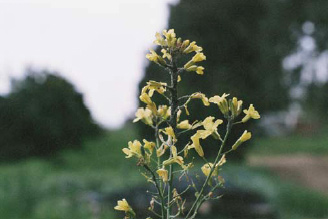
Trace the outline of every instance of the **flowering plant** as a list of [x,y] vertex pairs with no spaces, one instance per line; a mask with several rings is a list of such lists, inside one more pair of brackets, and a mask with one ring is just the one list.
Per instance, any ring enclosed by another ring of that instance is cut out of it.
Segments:
[[[248,109],[242,110],[243,102],[235,97],[229,99],[229,94],[218,95],[208,98],[203,93],[198,92],[178,98],[178,84],[181,80],[182,72],[195,72],[199,75],[204,75],[204,67],[197,65],[206,59],[203,49],[194,42],[177,38],[175,33],[173,29],[168,31],[164,30],[162,34],[156,33],[156,39],[154,43],[160,46],[162,55],[158,54],[152,49],[146,58],[164,68],[170,74],[170,83],[150,80],[141,91],[140,100],[147,105],[137,110],[134,122],[140,121],[154,129],[155,135],[154,141],[143,139],[143,143],[137,140],[130,141],[127,148],[122,149],[127,158],[137,158],[137,165],[142,167],[146,171],[144,175],[150,183],[154,185],[157,192],[152,195],[149,210],[156,217],[164,219],[178,218],[184,218],[188,219],[195,218],[201,205],[208,200],[220,198],[214,195],[214,191],[224,185],[224,180],[219,174],[220,168],[226,161],[226,154],[234,151],[244,142],[251,138],[251,133],[246,130],[236,142],[224,151],[229,133],[234,125],[246,122],[250,119],[259,119],[260,115],[251,103]],[[180,121],[182,114],[189,115],[188,104],[199,98],[205,106],[215,103],[224,118],[220,119],[210,116],[201,121],[191,122],[187,119]],[[194,167],[194,159],[188,159],[189,150],[195,150],[204,163],[200,169],[204,175],[204,179],[200,187],[196,186],[190,173],[190,169]],[[211,163],[206,158],[201,142],[210,137],[214,138],[218,142],[217,155]],[[125,218],[136,218],[136,214],[126,200],[122,199],[114,209],[125,212]],[[195,190],[195,198],[190,206],[186,208],[186,200],[182,197],[184,193],[191,189]],[[191,132],[190,142],[181,148],[177,147],[177,143],[183,134]],[[184,177],[189,184],[183,191],[178,191],[173,183]],[[155,93],[164,97],[167,101],[167,105],[158,105],[151,99]],[[190,60],[182,67],[178,66],[178,60],[183,56],[187,56],[191,53],[195,53]],[[226,131],[222,138],[218,130],[218,125],[226,125]],[[243,118],[239,119],[241,112],[245,114]],[[156,211],[155,205],[158,205],[160,210]],[[187,160],[192,160],[188,164]]]

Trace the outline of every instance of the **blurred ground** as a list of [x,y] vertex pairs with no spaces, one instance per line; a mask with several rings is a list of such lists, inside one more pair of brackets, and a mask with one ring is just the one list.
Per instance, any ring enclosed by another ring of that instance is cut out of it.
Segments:
[[328,194],[328,156],[319,156],[304,154],[296,154],[294,155],[286,155],[264,156],[250,156],[248,159],[248,164],[251,166],[260,167],[266,167],[272,170],[276,174],[280,177],[285,180],[290,180],[301,185],[309,187],[324,193]]

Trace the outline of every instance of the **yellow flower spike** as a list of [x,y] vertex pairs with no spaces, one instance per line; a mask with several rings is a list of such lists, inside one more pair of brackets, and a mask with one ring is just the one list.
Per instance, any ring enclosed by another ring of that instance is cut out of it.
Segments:
[[143,139],[144,144],[144,148],[147,149],[152,155],[153,150],[155,147],[155,143],[153,142],[148,141],[145,139]]
[[243,134],[241,136],[235,143],[232,147],[233,150],[235,150],[244,142],[250,139],[251,137],[251,132],[248,132],[246,129]]
[[168,171],[163,168],[159,169],[155,172],[160,176],[158,177],[161,177],[163,181],[163,182],[167,182],[168,180]]
[[191,129],[192,127],[192,125],[188,123],[190,122],[187,120],[185,120],[181,122],[177,125],[178,130],[179,129]]
[[161,51],[163,54],[164,55],[161,57],[166,58],[169,60],[172,60],[172,57],[170,53],[169,53],[164,49],[161,50]]
[[124,199],[117,201],[117,206],[114,207],[115,210],[127,212],[131,211],[132,209],[129,205],[127,201]]
[[[183,52],[183,53],[187,54],[193,52],[194,50],[193,49],[195,48],[193,48],[196,44],[196,42],[194,41],[191,43],[190,44]],[[188,45],[189,43],[189,39],[187,43],[186,41],[186,45]]]
[[255,119],[260,119],[260,115],[259,115],[258,111],[256,111],[253,105],[254,104],[250,104],[249,108],[247,111],[246,109],[243,111],[246,115],[242,120],[243,123],[247,122],[250,118]]
[[171,146],[172,157],[167,160],[163,161],[163,166],[165,166],[169,165],[173,163],[177,163],[178,164],[183,168],[185,168],[184,163],[183,157],[177,155],[177,150],[175,146]]
[[219,107],[220,111],[226,116],[228,116],[229,112],[229,107],[228,103],[226,99],[227,96],[229,96],[229,94],[225,94],[225,93],[221,96],[217,95],[213,97],[212,96],[209,100],[209,102],[216,103]]
[[141,153],[141,146],[142,146],[140,142],[137,140],[132,141],[134,142],[129,141],[128,144],[128,148],[123,148],[122,151],[127,155],[126,158],[130,158],[134,156],[138,157],[138,158],[142,156]]
[[166,46],[166,43],[164,39],[160,33],[156,32],[155,36],[156,38],[156,40],[152,43],[162,46]]
[[206,95],[200,92],[195,92],[197,93],[192,94],[190,98],[193,99],[201,99],[203,103],[205,106],[209,106],[210,104],[208,98],[205,96]]
[[165,132],[164,133],[169,136],[170,136],[174,139],[176,139],[176,138],[173,128],[170,126],[165,128]]
[[[201,168],[201,169],[203,173],[206,177],[210,175],[211,170],[213,167],[213,163],[208,163],[204,164]],[[217,176],[218,174],[218,166],[216,166],[212,174],[212,176]]]
[[153,124],[152,117],[152,111],[146,108],[147,109],[141,108],[139,108],[135,114],[136,117],[138,117],[134,119],[133,122],[136,122],[140,120],[146,124],[148,125],[152,125]]
[[204,153],[201,145],[200,144],[199,139],[201,138],[200,133],[202,132],[197,131],[191,138],[192,142],[192,146],[191,144],[190,148],[195,148],[196,151],[200,157],[203,157],[204,155]]

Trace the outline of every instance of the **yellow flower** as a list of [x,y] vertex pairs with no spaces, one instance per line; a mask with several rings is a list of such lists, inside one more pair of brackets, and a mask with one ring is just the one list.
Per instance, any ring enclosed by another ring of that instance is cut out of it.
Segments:
[[163,66],[166,66],[166,64],[165,60],[154,51],[155,50],[150,49],[150,54],[147,54],[146,57],[148,59],[151,61],[152,61]]
[[162,117],[163,120],[165,120],[171,115],[171,111],[170,107],[169,107],[166,105],[160,105],[159,107],[158,105],[158,109],[157,111],[159,116]]
[[246,109],[243,111],[246,115],[242,120],[243,123],[247,122],[250,118],[255,119],[259,119],[260,117],[259,113],[257,112],[259,111],[256,111],[253,105],[254,104],[250,104],[249,108],[247,111]]
[[195,62],[200,62],[204,60],[206,60],[206,56],[202,53],[197,53],[197,54],[193,56],[192,61],[192,62],[197,63]]
[[141,108],[139,108],[135,114],[136,117],[138,117],[134,119],[133,122],[136,122],[140,120],[146,124],[148,125],[152,125],[153,124],[152,117],[152,111],[146,108],[147,109]]
[[152,153],[154,148],[155,148],[155,143],[154,142],[150,142],[145,139],[143,139],[144,144],[144,148],[146,149],[151,153]]
[[163,166],[165,166],[169,165],[173,163],[177,163],[178,164],[182,167],[184,168],[186,167],[182,164],[184,164],[183,157],[177,155],[177,150],[175,146],[171,146],[172,157],[167,160],[163,161]]
[[[205,176],[209,176],[212,168],[213,168],[213,163],[207,163],[205,164],[201,167],[201,169],[202,171]],[[218,174],[218,166],[217,164],[212,174],[212,176],[217,176]]]
[[205,96],[206,95],[200,92],[197,92],[191,95],[192,100],[193,99],[201,99],[203,103],[205,106],[209,106],[210,104],[208,98]]
[[149,91],[148,96],[151,97],[152,97],[155,90],[159,93],[162,94],[166,91],[166,89],[167,83],[152,81],[154,80],[150,80],[145,87],[143,87],[141,92],[142,94],[147,92],[148,89]]
[[188,147],[191,148],[195,148],[196,151],[200,157],[203,157],[204,155],[204,153],[201,145],[200,144],[199,140],[201,137],[201,132],[199,132],[203,130],[199,130],[191,137],[192,143],[193,144]]
[[202,75],[204,74],[203,69],[204,71],[204,67],[200,66],[198,66],[196,72],[197,74]]
[[165,152],[168,147],[166,144],[164,144],[160,146],[156,151],[156,153],[157,157],[161,157]]
[[203,69],[204,71],[204,67],[200,66],[193,65],[185,69],[187,71],[196,71],[197,74],[202,75],[204,74]]
[[151,104],[152,102],[152,100],[151,100],[149,95],[146,93],[142,93],[139,97],[141,101],[147,104]]
[[212,135],[215,139],[219,139],[221,138],[217,130],[218,125],[222,124],[224,120],[218,119],[214,122],[213,123],[214,117],[209,116],[211,117],[207,117],[202,123],[203,127],[204,125],[205,130],[206,131],[202,132],[202,137],[204,140],[207,136]]
[[128,212],[131,211],[132,211],[132,209],[129,205],[127,201],[124,199],[123,199],[120,201],[121,200],[117,201],[117,206],[114,207],[115,210]]
[[180,51],[183,52],[184,52],[184,51],[189,44],[191,42],[188,40],[184,40],[182,43],[181,48],[180,46]]
[[194,55],[192,59],[184,65],[184,69],[187,69],[194,65],[196,62],[200,62],[201,61],[206,60],[206,56],[202,53],[196,53],[198,54]]
[[236,97],[233,97],[232,102],[231,112],[233,117],[235,118],[240,114],[242,109],[242,105],[243,101],[241,100],[238,101]]
[[164,133],[169,136],[170,136],[174,139],[176,139],[176,138],[173,128],[170,126],[165,128],[165,132]]
[[168,58],[166,59],[172,60],[172,58],[171,54],[166,51],[168,50],[162,49],[161,51],[163,54],[162,58],[163,57],[164,58]]
[[[187,54],[193,52],[194,50],[194,46],[196,46],[196,42],[194,41],[191,43],[190,44],[186,49],[184,49],[183,53]],[[188,42],[185,42],[189,44],[189,39]]]
[[228,101],[227,103],[226,97],[230,95],[229,94],[225,94],[225,92],[221,97],[217,95],[213,97],[212,96],[209,100],[209,102],[216,103],[219,107],[220,111],[226,116],[228,116],[229,110]]
[[248,132],[246,129],[243,134],[241,136],[235,143],[232,147],[233,150],[235,150],[244,142],[250,139],[251,137],[251,132]]
[[159,169],[156,171],[160,178],[161,177],[163,181],[163,182],[167,182],[168,180],[168,171],[163,168],[162,168],[160,169]]
[[247,131],[246,129],[240,138],[241,142],[244,142],[250,139],[251,137],[251,132],[247,132]]
[[141,153],[141,146],[142,146],[140,142],[137,140],[132,141],[134,142],[129,141],[128,144],[128,148],[123,148],[122,151],[127,155],[126,158],[131,158],[133,156],[139,157],[138,158],[142,156]]
[[191,129],[192,127],[192,125],[188,123],[190,122],[187,120],[185,120],[181,122],[177,125],[177,128],[182,129]]
[[159,56],[154,50],[150,49],[150,54],[147,54],[146,57],[148,59],[151,61],[158,63],[156,62],[158,62],[158,58]]
[[177,83],[178,82],[180,82],[182,80],[180,75],[178,75]]
[[153,102],[152,101],[150,98],[150,96],[146,93],[142,93],[139,97],[139,99],[143,102],[147,104],[147,107],[153,114],[155,116],[157,115],[157,111],[156,104]]
[[177,41],[176,36],[175,32],[174,34],[174,29],[170,29],[169,31],[165,30],[163,30],[163,34],[166,38],[167,46],[170,47],[174,47],[175,45],[176,39]]
[[164,39],[160,33],[156,32],[155,36],[156,38],[156,40],[152,43],[162,46],[166,46],[166,43]]

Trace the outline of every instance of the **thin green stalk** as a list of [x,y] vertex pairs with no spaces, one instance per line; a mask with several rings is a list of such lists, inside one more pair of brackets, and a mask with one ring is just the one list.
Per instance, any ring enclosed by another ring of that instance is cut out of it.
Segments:
[[[176,61],[172,57],[172,68],[170,69],[171,79],[171,85],[170,89],[171,97],[171,115],[170,122],[169,122],[174,131],[176,134],[177,118],[178,98],[177,85],[178,74],[178,70],[176,65]],[[171,213],[171,208],[170,203],[172,198],[173,178],[174,176],[173,171],[173,167],[172,163],[169,167],[169,171],[168,175],[169,175],[167,194],[167,219],[170,219]],[[172,157],[172,150],[170,150],[170,157]]]
[[186,214],[186,219],[190,216],[194,209],[195,209],[194,213],[190,219],[191,219],[195,217],[197,213],[196,210],[198,210],[201,204],[201,198],[203,194],[204,190],[212,176],[212,174],[214,171],[216,165],[219,161],[221,153],[229,135],[231,130],[232,125],[230,120],[229,118],[227,126],[227,130],[224,138],[222,143],[221,144],[217,157],[216,157],[210,172],[205,181],[199,193],[198,194],[197,198],[193,204],[187,215]]
[[144,165],[144,167],[147,171],[151,173],[153,181],[154,181],[155,185],[155,187],[156,187],[160,197],[161,201],[161,208],[162,216],[165,216],[165,211],[164,204],[165,202],[162,191],[157,181],[156,176],[152,170],[147,166],[149,165]]
[[[160,180],[159,185],[158,191],[161,195],[161,212],[162,218],[164,218],[166,214],[165,209],[165,202],[163,193],[164,191],[162,190],[163,186],[162,180],[161,182]],[[159,141],[158,130],[158,126],[156,126],[155,131],[156,147],[157,148],[159,148]],[[158,155],[157,160],[157,166],[159,170],[161,167],[161,159]]]

